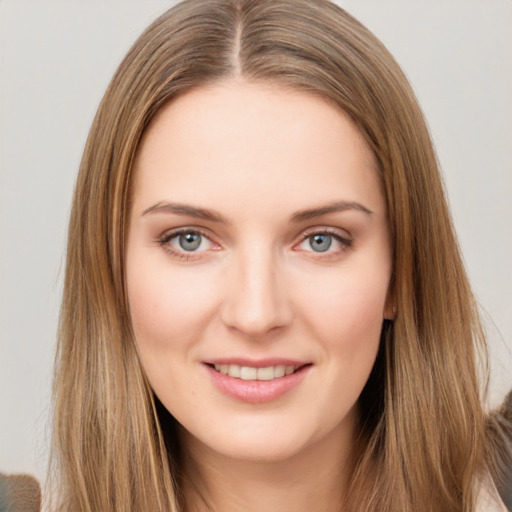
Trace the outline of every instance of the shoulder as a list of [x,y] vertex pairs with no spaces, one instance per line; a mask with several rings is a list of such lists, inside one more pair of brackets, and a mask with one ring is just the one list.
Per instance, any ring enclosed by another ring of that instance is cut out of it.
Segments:
[[493,480],[496,489],[508,509],[512,510],[512,390],[505,399],[502,405],[487,416],[486,421],[487,449],[487,464],[489,472],[489,480]]
[[16,510],[30,512],[39,512],[41,505],[41,492],[39,484],[35,478],[29,475],[23,474],[8,475],[0,473],[0,511]]
[[484,478],[478,486],[476,505],[475,512],[508,512],[508,511],[497,490],[491,478]]

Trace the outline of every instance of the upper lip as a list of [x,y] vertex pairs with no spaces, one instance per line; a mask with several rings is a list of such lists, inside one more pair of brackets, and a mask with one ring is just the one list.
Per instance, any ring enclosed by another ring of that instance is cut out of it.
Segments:
[[311,363],[307,361],[285,358],[276,358],[254,359],[239,357],[231,357],[229,358],[214,358],[203,361],[204,364],[213,365],[236,365],[255,368],[263,368],[282,365],[287,366],[293,366],[300,367]]

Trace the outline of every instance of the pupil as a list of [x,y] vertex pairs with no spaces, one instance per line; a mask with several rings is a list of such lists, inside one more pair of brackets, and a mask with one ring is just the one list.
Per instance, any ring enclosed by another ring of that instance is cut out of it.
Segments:
[[332,243],[332,237],[328,235],[322,234],[317,234],[310,237],[310,244],[313,250],[317,252],[323,252],[327,251],[330,247]]
[[190,233],[181,234],[179,238],[179,243],[182,249],[186,251],[194,251],[200,246],[201,242],[201,235],[197,233],[190,232]]

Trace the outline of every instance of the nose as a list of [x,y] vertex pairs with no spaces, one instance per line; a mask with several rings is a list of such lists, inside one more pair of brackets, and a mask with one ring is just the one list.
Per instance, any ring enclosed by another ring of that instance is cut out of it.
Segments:
[[229,268],[228,284],[222,307],[222,320],[227,327],[251,338],[260,338],[271,332],[275,332],[289,325],[293,315],[289,296],[286,291],[282,273],[280,271],[280,264],[269,249],[256,250],[254,247],[245,254],[240,254]]

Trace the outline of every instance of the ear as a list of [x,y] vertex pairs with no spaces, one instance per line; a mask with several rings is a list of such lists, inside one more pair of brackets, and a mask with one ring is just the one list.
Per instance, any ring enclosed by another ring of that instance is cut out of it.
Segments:
[[393,292],[389,291],[387,296],[386,299],[384,310],[384,319],[392,321],[395,320],[396,316],[397,309],[395,303],[395,297]]

